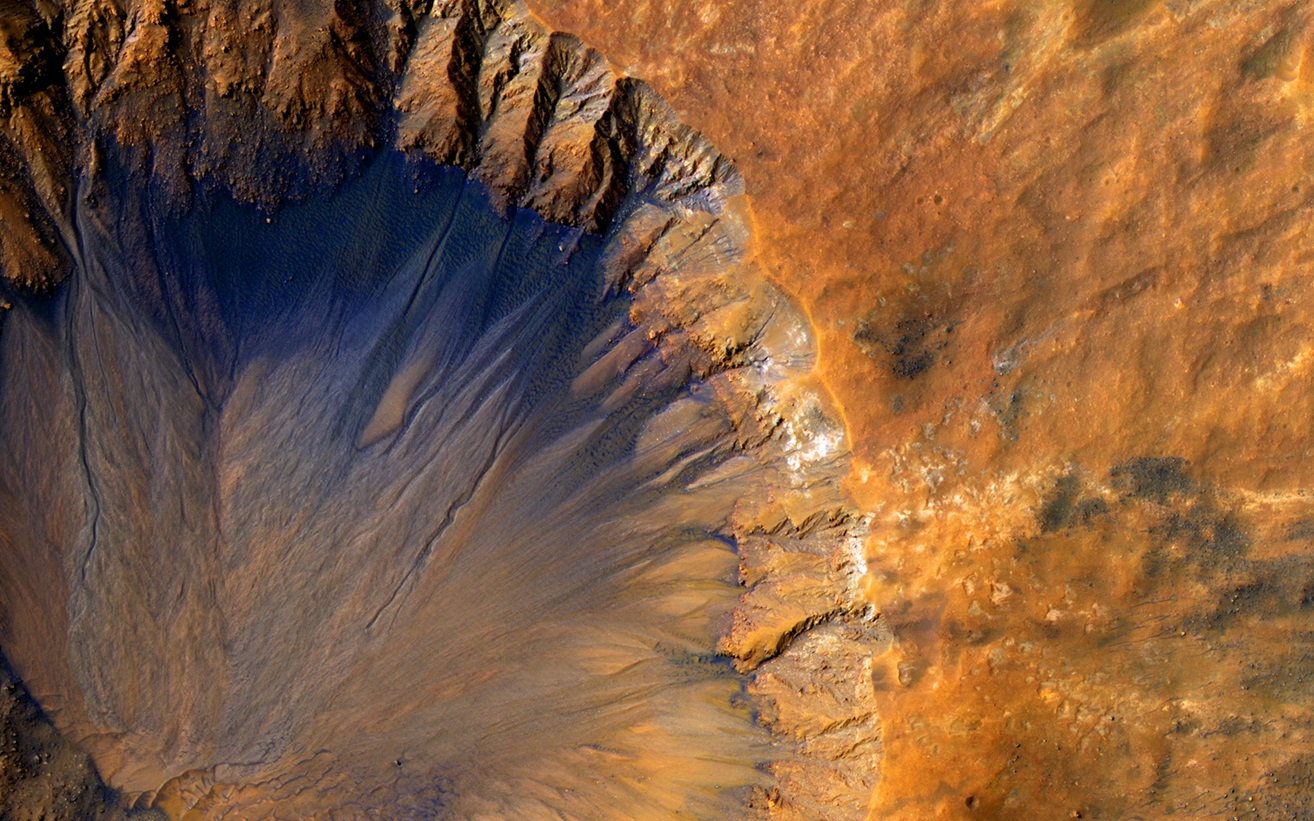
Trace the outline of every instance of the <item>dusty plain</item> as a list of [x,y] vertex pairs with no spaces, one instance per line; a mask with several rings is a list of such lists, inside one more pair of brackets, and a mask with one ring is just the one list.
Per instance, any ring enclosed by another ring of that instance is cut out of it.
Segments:
[[644,78],[742,169],[756,218],[759,261],[810,315],[820,341],[819,375],[841,409],[855,459],[847,485],[859,516],[869,518],[867,596],[895,633],[891,648],[874,652],[872,701],[883,725],[884,760],[870,810],[878,818],[1307,817],[1310,812],[1314,586],[1311,438],[1310,116],[1314,106],[1314,33],[1307,4],[1287,2],[896,2],[829,0],[811,3],[533,0],[530,5],[555,27],[579,33],[625,71]]

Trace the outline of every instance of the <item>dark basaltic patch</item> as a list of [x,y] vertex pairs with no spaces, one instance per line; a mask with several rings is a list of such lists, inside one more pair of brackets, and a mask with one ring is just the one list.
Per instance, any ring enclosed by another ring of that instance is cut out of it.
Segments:
[[1109,512],[1109,506],[1102,497],[1095,495],[1083,495],[1083,486],[1078,473],[1070,472],[1060,477],[1051,492],[1045,500],[1037,516],[1042,533],[1054,532],[1069,527],[1079,526],[1090,527],[1097,518]]
[[897,319],[891,324],[883,324],[874,311],[867,318],[860,320],[853,334],[854,341],[872,358],[886,360],[891,373],[898,378],[912,380],[922,376],[934,366],[951,340],[955,323],[940,321],[930,316],[908,316]]
[[1188,464],[1185,459],[1174,457],[1137,457],[1114,467],[1110,475],[1113,485],[1127,497],[1146,500],[1165,505],[1171,495],[1188,492],[1194,488],[1194,483],[1183,473]]

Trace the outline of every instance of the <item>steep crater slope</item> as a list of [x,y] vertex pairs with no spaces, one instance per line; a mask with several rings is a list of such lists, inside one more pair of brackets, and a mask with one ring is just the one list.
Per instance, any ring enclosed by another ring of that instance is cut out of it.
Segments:
[[[87,750],[118,799],[86,768],[72,776],[39,753],[25,779],[82,778],[78,800],[200,817],[331,816],[580,817],[716,817],[754,811],[800,817],[863,815],[879,750],[860,651],[885,640],[856,595],[861,531],[836,488],[848,464],[842,428],[809,378],[813,350],[806,322],[766,284],[752,263],[747,208],[735,170],[648,91],[572,38],[548,33],[520,7],[486,4],[89,3],[6,5],[0,68],[0,217],[5,223],[0,258],[11,295],[0,334],[0,438],[10,458],[0,468],[0,646],[62,736]],[[15,682],[9,733],[59,747]],[[7,794],[12,810],[81,813],[30,789]]]

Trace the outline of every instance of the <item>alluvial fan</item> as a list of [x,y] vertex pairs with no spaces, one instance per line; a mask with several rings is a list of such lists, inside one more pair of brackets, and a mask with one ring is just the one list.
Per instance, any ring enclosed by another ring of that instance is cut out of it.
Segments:
[[[747,208],[735,170],[645,88],[569,37],[549,34],[520,7],[470,2],[349,8],[252,3],[130,5],[94,0],[59,7],[16,5],[6,24],[2,212],[29,229],[5,235],[0,259],[14,295],[0,337],[0,646],[60,734],[87,751],[116,798],[74,752],[44,757],[11,780],[34,784],[63,765],[81,809],[14,790],[0,806],[79,815],[131,809],[191,817],[718,817],[842,804],[861,817],[878,749],[876,723],[853,696],[871,671],[824,663],[838,644],[884,640],[852,591],[862,563],[837,481],[847,467],[842,427],[808,377],[813,355],[807,323],[766,284],[752,263]],[[48,738],[46,720],[11,682],[26,711],[4,725],[17,738]],[[806,708],[791,696],[802,678],[814,696]]]

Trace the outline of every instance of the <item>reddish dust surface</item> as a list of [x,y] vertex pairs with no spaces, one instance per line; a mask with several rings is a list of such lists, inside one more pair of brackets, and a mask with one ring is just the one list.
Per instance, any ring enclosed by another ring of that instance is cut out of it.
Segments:
[[843,410],[855,461],[848,489],[868,523],[869,596],[896,634],[893,650],[874,653],[886,755],[872,810],[891,817],[1155,817],[1171,810],[1197,817],[1282,816],[1308,811],[1310,700],[1314,588],[1311,554],[1311,302],[1314,34],[1309,7],[1300,2],[964,2],[595,0],[538,0],[531,5],[556,28],[577,33],[627,72],[644,78],[741,167],[754,203],[760,262],[806,309],[821,340],[821,376]]

